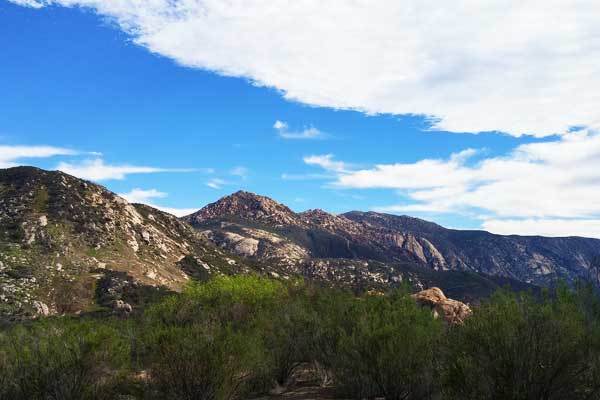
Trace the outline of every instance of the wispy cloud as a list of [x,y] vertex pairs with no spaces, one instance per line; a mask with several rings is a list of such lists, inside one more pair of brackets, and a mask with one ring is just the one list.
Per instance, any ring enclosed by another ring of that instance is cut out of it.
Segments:
[[222,179],[218,178],[214,178],[212,179],[211,179],[205,184],[209,187],[215,189],[221,189],[224,185],[228,184],[228,182]]
[[90,159],[75,163],[69,162],[60,162],[56,169],[80,178],[94,181],[117,180],[124,180],[128,175],[135,174],[144,174],[168,172],[168,173],[181,172],[192,172],[196,170],[192,169],[180,169],[164,168],[145,166],[140,166],[125,164],[114,164],[116,165],[107,164],[100,158]]
[[313,155],[304,157],[303,160],[307,165],[319,166],[320,167],[327,171],[338,173],[345,173],[349,171],[349,165],[345,162],[334,160],[334,154],[326,154],[324,155]]
[[229,171],[230,175],[245,179],[248,177],[249,172],[248,168],[241,166],[237,166],[233,168]]
[[168,195],[167,193],[159,191],[155,189],[147,189],[134,188],[130,192],[118,194],[127,200],[132,203],[143,203],[147,204],[150,200],[167,197]]
[[299,131],[290,131],[287,123],[279,120],[274,123],[273,127],[277,132],[278,136],[284,139],[323,139],[327,136],[315,127],[308,127],[303,129]]
[[35,0],[8,0],[16,4],[29,7],[36,8],[41,8],[45,5],[43,1]]
[[162,211],[169,213],[178,217],[188,215],[198,210],[198,208],[178,208],[161,206],[154,203],[153,200],[166,198],[169,194],[153,189],[146,189],[134,188],[130,192],[118,194],[131,203],[142,203]]
[[49,146],[22,146],[0,145],[0,168],[7,168],[16,166],[22,164],[23,160],[38,158],[46,158],[60,156],[76,155],[78,152],[72,149]]

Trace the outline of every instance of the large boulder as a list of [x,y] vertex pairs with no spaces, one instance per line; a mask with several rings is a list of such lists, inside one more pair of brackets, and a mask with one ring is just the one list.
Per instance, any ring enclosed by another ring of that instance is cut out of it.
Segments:
[[459,301],[447,298],[441,289],[436,287],[432,287],[412,295],[418,304],[428,307],[431,309],[435,318],[439,318],[441,316],[445,322],[451,325],[464,323],[465,319],[472,315],[472,310],[468,305]]

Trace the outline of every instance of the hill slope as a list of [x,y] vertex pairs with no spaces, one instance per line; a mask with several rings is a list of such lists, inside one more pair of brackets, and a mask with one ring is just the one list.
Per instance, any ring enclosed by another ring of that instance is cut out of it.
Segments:
[[[25,315],[33,313],[74,312],[88,310],[93,304],[99,287],[106,287],[106,279],[120,287],[126,282],[153,287],[162,286],[171,289],[179,289],[190,277],[218,271],[245,271],[248,267],[219,250],[190,227],[173,216],[144,205],[133,205],[101,186],[81,180],[60,172],[51,172],[29,167],[0,170],[0,315]],[[122,283],[112,282],[120,275]]]

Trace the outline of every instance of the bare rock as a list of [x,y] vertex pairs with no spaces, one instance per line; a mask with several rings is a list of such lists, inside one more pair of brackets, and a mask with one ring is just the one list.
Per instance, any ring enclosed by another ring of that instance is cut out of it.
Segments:
[[42,316],[46,316],[50,315],[50,311],[48,305],[40,301],[34,301],[32,304],[34,308],[37,315]]
[[472,315],[472,310],[468,305],[459,301],[447,298],[441,289],[436,287],[433,287],[428,289],[421,291],[411,296],[416,300],[418,304],[431,308],[433,315],[437,318],[441,316],[445,322],[451,325],[458,324],[462,324],[468,317]]
[[119,299],[120,300],[117,300],[113,301],[112,306],[113,310],[118,313],[127,314],[131,313],[133,310],[131,305]]
[[48,224],[48,220],[46,215],[43,215],[39,217],[38,221],[40,226],[43,227],[47,226]]
[[141,232],[142,237],[144,241],[148,244],[150,244],[150,242],[151,236],[149,232],[144,230],[144,231]]

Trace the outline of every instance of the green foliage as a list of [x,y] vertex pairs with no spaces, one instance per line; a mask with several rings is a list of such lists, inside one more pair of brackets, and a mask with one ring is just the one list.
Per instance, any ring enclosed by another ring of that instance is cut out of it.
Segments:
[[145,322],[152,333],[144,338],[146,358],[151,367],[151,376],[156,390],[162,397],[177,399],[205,399],[226,400],[238,397],[259,388],[264,389],[269,356],[264,345],[264,338],[259,329],[260,316],[270,314],[275,307],[277,298],[286,294],[282,283],[254,276],[239,277],[218,277],[206,283],[192,283],[181,295],[169,297],[148,311]]
[[242,326],[262,312],[267,312],[275,306],[275,298],[284,295],[285,289],[281,282],[251,275],[233,277],[229,276],[218,276],[205,283],[191,282],[181,295],[168,298],[148,311],[148,318],[160,321],[167,324],[187,324],[207,320],[227,321]]
[[5,274],[9,277],[15,279],[25,279],[30,278],[34,276],[34,271],[32,267],[27,265],[17,265],[12,268],[5,271]]
[[255,379],[260,378],[263,365],[264,351],[261,346],[259,338],[251,335],[233,331],[227,327],[196,324],[182,327],[175,326],[165,327],[152,334],[148,348],[150,371],[153,389],[157,392],[159,398],[173,399],[226,400],[237,398],[249,392]]
[[[256,276],[219,276],[205,282],[193,282],[181,293],[157,297],[157,303],[126,319],[51,318],[19,324],[0,330],[0,400],[9,399],[177,399],[232,400],[259,397],[274,388],[284,388],[294,384],[296,378],[307,371],[318,377],[312,384],[332,385],[342,398],[433,399],[598,399],[600,395],[600,301],[594,288],[583,287],[576,291],[561,288],[541,296],[501,292],[485,303],[461,326],[445,326],[442,321],[434,319],[429,309],[418,307],[405,289],[382,295],[366,295],[358,297],[348,291],[318,287],[301,281],[283,282]],[[125,277],[117,277],[116,284],[127,284]]]
[[402,399],[422,399],[429,398],[436,392],[436,355],[442,332],[442,322],[433,319],[430,312],[417,306],[413,300],[404,293],[395,293],[390,296],[368,296],[355,303],[348,316],[355,322],[341,333],[337,356],[334,362],[334,375],[338,388],[342,395],[354,398],[365,398],[384,397],[391,400]]
[[446,389],[448,398],[465,399],[579,399],[598,398],[600,383],[598,372],[598,342],[585,322],[585,317],[577,297],[571,292],[561,287],[553,296],[547,295],[540,301],[527,294],[516,295],[508,292],[497,293],[490,301],[476,310],[474,316],[467,321],[464,326],[454,330],[448,339]]
[[0,399],[22,400],[49,399],[63,400],[74,399],[112,399],[112,386],[118,379],[122,370],[126,364],[128,352],[127,343],[120,334],[118,329],[110,323],[101,323],[94,321],[71,321],[64,318],[11,328],[0,334]]

